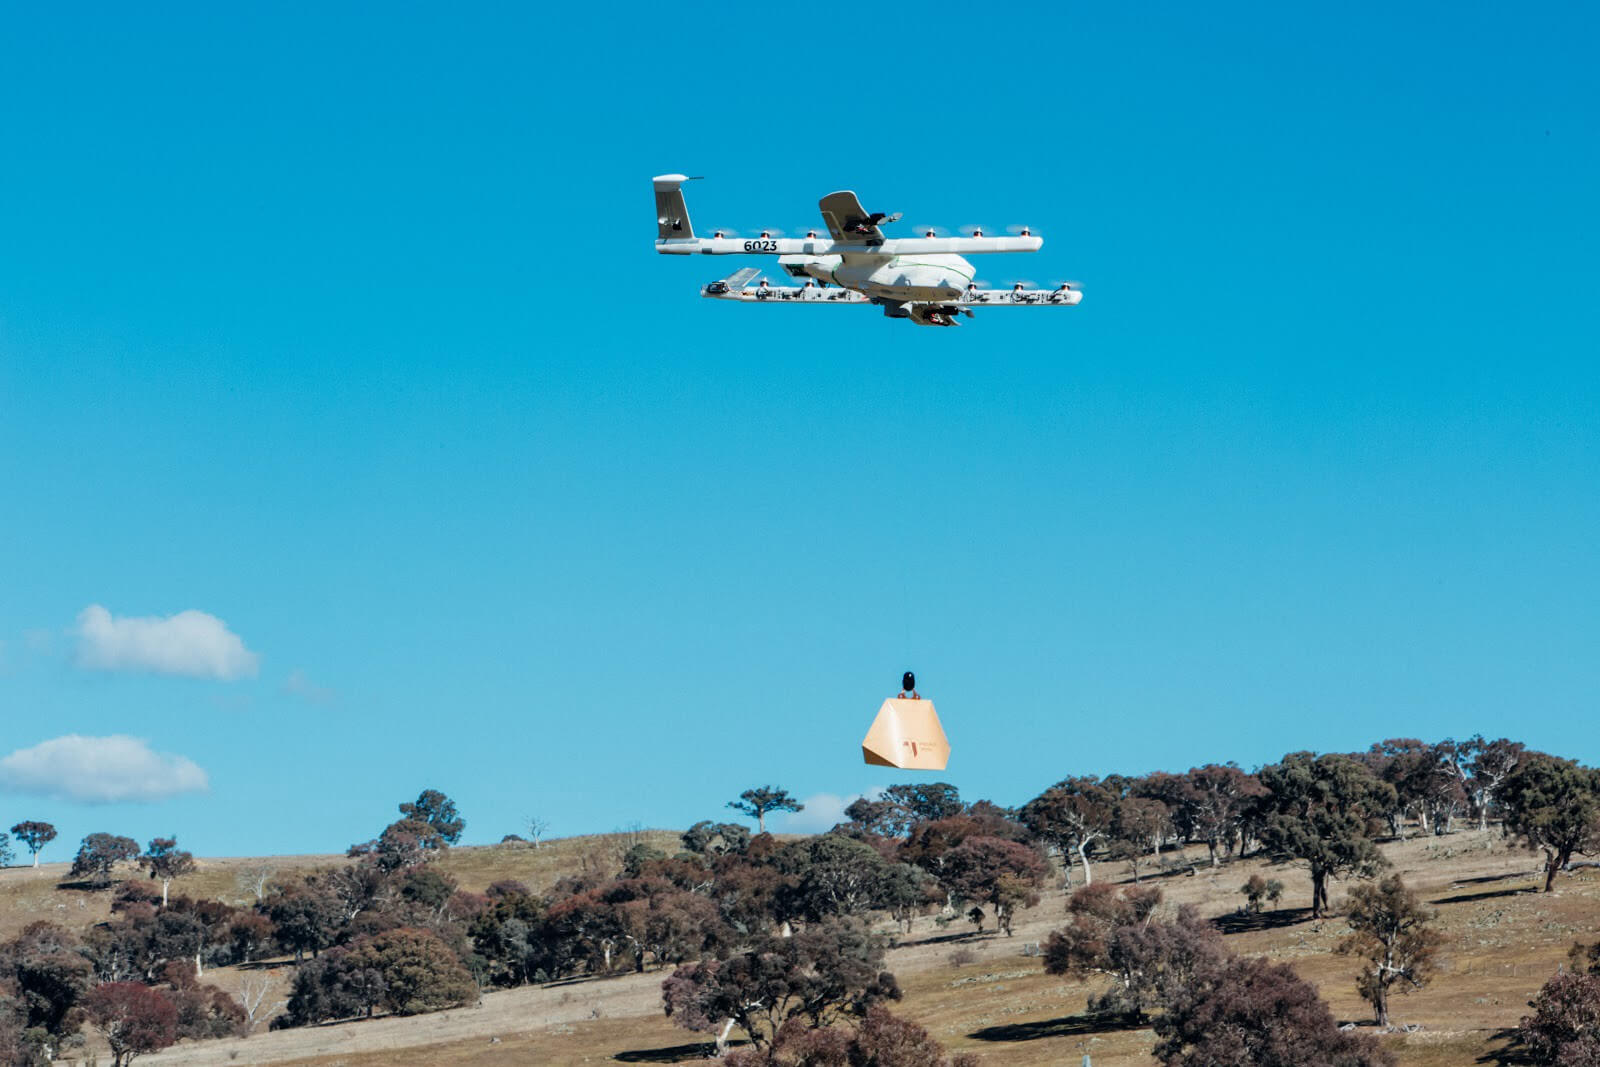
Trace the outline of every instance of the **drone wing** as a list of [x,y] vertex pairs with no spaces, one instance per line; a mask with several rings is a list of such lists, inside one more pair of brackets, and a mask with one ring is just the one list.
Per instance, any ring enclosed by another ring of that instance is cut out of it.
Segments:
[[885,239],[879,227],[870,221],[870,216],[862,207],[856,194],[852,191],[840,191],[829,194],[821,199],[819,207],[832,239],[837,242],[866,245],[880,243]]

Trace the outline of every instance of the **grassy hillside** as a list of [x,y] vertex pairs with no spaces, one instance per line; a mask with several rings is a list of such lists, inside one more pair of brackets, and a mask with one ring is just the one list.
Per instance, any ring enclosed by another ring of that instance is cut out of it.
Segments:
[[[1534,991],[1560,966],[1573,939],[1600,937],[1600,870],[1561,876],[1556,894],[1537,894],[1536,856],[1508,845],[1494,829],[1384,845],[1389,862],[1438,912],[1446,943],[1443,972],[1429,988],[1394,1002],[1395,1021],[1422,1027],[1416,1033],[1386,1037],[1407,1067],[1471,1064],[1501,1046],[1495,1033],[1517,1023]],[[246,1039],[185,1045],[140,1060],[152,1064],[266,1063],[373,1064],[403,1061],[447,1064],[691,1063],[702,1056],[703,1037],[677,1028],[661,1015],[658,971],[647,974],[490,992],[476,1008],[408,1018],[389,1018],[254,1035]],[[899,976],[907,996],[897,1011],[922,1023],[951,1048],[972,1051],[993,1065],[1075,1064],[1088,1051],[1096,1064],[1148,1064],[1150,1031],[1109,1029],[1080,1015],[1101,982],[1074,982],[1046,975],[1029,948],[1062,923],[1065,894],[1057,889],[1019,917],[1015,937],[977,936],[965,922],[940,926],[926,917],[891,951],[888,964]],[[1339,1019],[1365,1024],[1370,1014],[1354,990],[1355,962],[1333,951],[1347,929],[1339,918],[1308,921],[1309,883],[1302,870],[1249,861],[1158,878],[1170,907],[1191,902],[1219,923],[1234,951],[1286,961],[1318,986]],[[517,879],[538,890],[587,867],[614,870],[623,851],[641,838],[663,850],[676,846],[676,834],[663,831],[553,841],[538,849],[518,844],[452,850],[440,863],[467,888],[480,890],[498,879]],[[55,887],[67,865],[0,871],[0,929],[9,932],[36,918],[86,925],[105,917],[108,894]],[[239,884],[240,874],[265,864],[285,876],[341,857],[210,858],[175,890],[237,902],[250,897]],[[1238,916],[1243,881],[1258,871],[1286,882],[1284,909],[1258,916]],[[280,1000],[293,968],[271,966],[210,971],[207,978],[230,989],[267,978]],[[1122,878],[1120,866],[1104,864],[1100,877]]]
[[[633,832],[558,839],[537,847],[520,843],[452,848],[437,866],[455,877],[463,889],[480,892],[495,881],[506,879],[520,880],[537,893],[548,889],[562,877],[593,868],[614,873],[620,867],[621,857],[631,845],[642,842],[670,852],[682,847],[676,831],[644,830]],[[0,938],[9,938],[30,922],[43,919],[79,929],[108,919],[111,893],[93,890],[69,878],[70,863],[58,862],[38,866],[0,869]],[[316,868],[348,863],[342,855],[298,855],[294,856],[197,858],[197,872],[173,882],[172,893],[240,905],[256,900],[252,884],[258,871],[268,871],[273,882],[285,882]],[[130,867],[119,870],[122,877],[137,878],[139,873]]]

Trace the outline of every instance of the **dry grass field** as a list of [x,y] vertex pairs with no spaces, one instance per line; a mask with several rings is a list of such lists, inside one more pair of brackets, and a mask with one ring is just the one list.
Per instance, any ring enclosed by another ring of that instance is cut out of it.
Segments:
[[[1517,1023],[1534,991],[1561,965],[1573,940],[1600,936],[1600,871],[1589,869],[1560,877],[1556,894],[1537,894],[1537,856],[1511,847],[1492,829],[1385,845],[1390,863],[1439,912],[1438,925],[1447,938],[1443,971],[1426,990],[1395,1000],[1393,1018],[1418,1029],[1384,1037],[1405,1067],[1453,1067],[1494,1061],[1502,1030]],[[518,1064],[683,1063],[702,1059],[706,1038],[674,1027],[661,1013],[658,972],[488,993],[474,1008],[408,1018],[382,1018],[182,1046],[140,1059],[141,1064]],[[988,1065],[1078,1064],[1086,1051],[1097,1066],[1150,1063],[1151,1031],[1110,1029],[1082,1016],[1087,999],[1101,985],[1051,978],[1026,950],[1062,922],[1065,894],[1055,890],[1019,918],[1014,937],[976,936],[967,923],[923,920],[890,951],[888,966],[897,973],[907,996],[895,1010],[924,1024],[952,1050],[973,1051]],[[1354,992],[1355,962],[1333,951],[1347,929],[1338,916],[1311,923],[1302,907],[1310,893],[1304,871],[1251,861],[1158,878],[1170,907],[1191,902],[1222,925],[1234,951],[1289,962],[1328,999],[1338,1019],[1366,1025],[1370,1013]],[[455,849],[441,862],[468,889],[511,877],[540,890],[587,864],[609,868],[637,834],[561,840],[536,849],[523,845]],[[66,865],[0,871],[0,931],[8,935],[36,918],[86,925],[106,917],[106,895],[56,887]],[[268,859],[211,859],[175,889],[236,902],[251,898],[238,877],[252,868],[268,865],[284,875],[341,858],[305,856]],[[1285,909],[1258,916],[1238,915],[1241,883],[1258,871],[1285,881]],[[280,963],[247,970],[228,968],[208,972],[207,979],[235,991],[246,981],[271,981],[269,1000],[282,1000],[293,968]],[[645,830],[642,837],[658,847],[675,847],[675,834]],[[1120,880],[1120,865],[1103,864],[1096,876]]]

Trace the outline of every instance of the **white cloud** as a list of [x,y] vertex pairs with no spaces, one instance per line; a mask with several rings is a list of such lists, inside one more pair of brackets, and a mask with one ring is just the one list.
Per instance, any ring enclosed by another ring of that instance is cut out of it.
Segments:
[[221,619],[204,612],[189,609],[167,617],[115,617],[101,605],[95,604],[85,608],[78,617],[76,663],[83,668],[113,671],[124,670],[224,680],[256,676],[260,656],[249,650]]
[[337,694],[333,689],[319,684],[311,680],[303,669],[295,668],[286,678],[281,688],[286,693],[317,704],[330,704],[336,700]]
[[73,734],[51,739],[0,758],[0,789],[93,804],[129,801],[151,801],[182,793],[207,791],[208,776],[196,763],[182,756],[152,751],[144,740],[123,735],[88,737]]
[[844,809],[863,796],[875,797],[882,793],[881,787],[875,787],[864,792],[841,796],[829,793],[820,793],[802,798],[803,810],[797,813],[783,813],[769,817],[769,824],[773,832],[791,834],[812,834],[825,832],[837,824],[846,820]]

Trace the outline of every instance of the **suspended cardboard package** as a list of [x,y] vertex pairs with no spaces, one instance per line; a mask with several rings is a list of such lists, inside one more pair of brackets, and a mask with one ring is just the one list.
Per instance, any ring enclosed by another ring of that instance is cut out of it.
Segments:
[[946,769],[950,748],[932,701],[924,699],[907,699],[891,698],[885,700],[862,744],[864,760],[867,764],[908,769],[942,770]]

